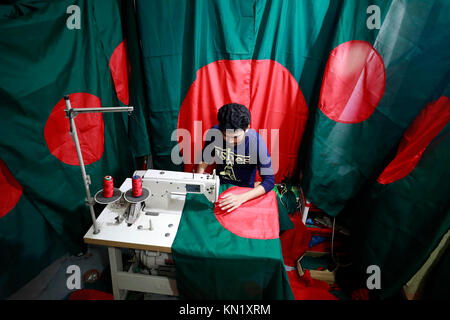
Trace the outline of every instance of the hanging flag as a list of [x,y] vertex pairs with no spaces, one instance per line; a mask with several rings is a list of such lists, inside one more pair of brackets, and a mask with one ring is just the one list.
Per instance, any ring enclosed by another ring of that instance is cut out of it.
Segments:
[[[330,215],[336,216],[355,198],[362,187],[383,169],[383,165],[399,141],[404,132],[426,104],[440,96],[448,82],[448,71],[450,67],[447,40],[449,36],[447,13],[450,9],[449,2],[437,0],[425,2],[415,0],[411,1],[342,1],[341,13],[335,24],[336,28],[324,71],[318,103],[310,123],[310,137],[305,148],[304,178],[303,185],[307,197],[310,201]],[[366,7],[377,4],[382,22],[379,30],[367,28],[371,23],[358,17],[369,18],[369,14],[364,14]]]
[[[1,298],[5,298],[23,285],[64,252],[77,253],[83,250],[83,236],[92,223],[85,201],[86,196],[75,146],[69,133],[69,120],[65,117],[63,96],[69,94],[73,108],[116,106],[122,101],[127,103],[127,74],[124,41],[120,19],[120,1],[101,0],[93,2],[64,0],[55,2],[48,1],[7,4],[0,5],[0,51],[0,98],[2,105],[0,112],[0,156],[9,172],[0,177],[1,190],[5,188],[7,197],[0,200],[0,251],[5,255],[0,262],[2,272],[0,278]],[[128,120],[126,114],[79,114],[75,119],[87,173],[91,179],[91,194],[102,188],[102,176],[113,175],[117,182],[128,176],[133,164],[127,134]]]
[[399,292],[402,288],[422,266],[450,227],[450,200],[447,193],[450,188],[450,172],[447,167],[450,162],[450,99],[444,96],[427,105],[404,134],[395,157],[382,172],[373,186],[364,194],[355,210],[352,225],[355,227],[351,230],[354,244],[355,272],[364,287],[370,274],[366,272],[370,266],[377,266],[379,270],[380,287],[373,291],[382,298],[387,298]]
[[[308,101],[311,97],[317,64],[314,58],[312,69],[305,66],[311,62],[307,53],[314,49],[319,41],[321,46],[327,42],[320,32],[327,15],[328,6],[332,6],[329,0],[313,1],[216,1],[181,2],[176,1],[152,2],[138,0],[136,13],[141,37],[146,90],[149,96],[149,123],[152,134],[151,139],[153,160],[157,168],[192,171],[194,157],[202,147],[203,134],[217,122],[217,110],[225,103],[234,102],[246,105],[252,114],[251,128],[263,132],[265,141],[278,166],[276,181],[280,182],[287,176],[294,177],[298,172],[299,152],[309,112]],[[192,146],[189,154],[184,150],[179,150],[177,135],[172,133],[177,129],[187,129],[197,145]],[[184,155],[179,162],[174,163],[172,155],[180,152]],[[307,72],[308,76],[304,84],[300,80]],[[194,123],[201,121],[202,127],[195,127]]]
[[141,52],[140,47],[140,40],[138,32],[137,21],[135,14],[135,3],[130,1],[123,2],[124,12],[124,34],[126,35],[127,53],[130,66],[128,70],[129,86],[129,105],[133,106],[134,110],[129,117],[128,131],[132,149],[135,158],[151,155],[150,140],[150,133],[148,125],[149,118],[148,109],[148,98],[147,93],[144,89],[144,77]]

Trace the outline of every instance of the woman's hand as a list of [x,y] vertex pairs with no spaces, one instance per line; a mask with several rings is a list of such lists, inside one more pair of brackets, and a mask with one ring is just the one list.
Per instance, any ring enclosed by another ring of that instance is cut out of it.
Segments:
[[223,210],[221,211],[231,212],[240,206],[248,200],[245,194],[231,194],[231,193],[223,196],[221,200],[219,202],[219,207]]

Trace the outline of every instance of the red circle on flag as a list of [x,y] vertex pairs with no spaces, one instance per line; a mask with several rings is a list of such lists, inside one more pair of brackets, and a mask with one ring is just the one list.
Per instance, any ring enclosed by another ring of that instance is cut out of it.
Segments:
[[325,71],[320,95],[319,108],[327,117],[337,122],[346,123],[359,123],[368,119],[372,114],[376,108],[384,94],[385,90],[386,77],[383,59],[370,43],[363,41],[354,40],[342,44],[337,47],[331,52]]
[[220,60],[206,65],[197,71],[197,76],[184,100],[179,112],[178,123],[178,139],[181,150],[183,139],[181,129],[186,129],[191,138],[191,153],[182,152],[185,165],[185,171],[192,172],[194,160],[194,155],[200,154],[204,143],[203,138],[205,134],[213,125],[217,124],[217,110],[226,103],[237,103],[245,105],[251,112],[251,122],[250,127],[258,132],[265,141],[272,159],[272,166],[275,172],[275,182],[280,182],[289,173],[292,177],[297,167],[298,150],[300,146],[308,115],[308,109],[304,97],[296,80],[286,68],[274,60]]
[[116,92],[118,97],[120,101],[126,105],[129,105],[129,81],[130,67],[127,50],[127,42],[125,38],[116,48],[111,56],[109,64]]
[[[70,165],[79,165],[79,161],[74,143],[70,134],[69,135],[70,127],[69,121],[64,111],[66,109],[65,100],[61,99],[54,107],[46,123],[44,130],[44,136],[50,152],[61,161]],[[101,113],[90,113],[88,114],[78,114],[74,119],[81,148],[84,164],[87,165],[99,160],[102,157],[104,149],[104,123]],[[85,93],[74,93],[70,95],[71,108],[101,108],[101,102],[99,98],[91,94]]]
[[0,158],[0,195],[1,193],[0,202],[0,218],[4,216],[8,213],[15,207],[22,195],[23,191],[22,187],[15,178],[10,171],[4,162]]
[[214,208],[214,212],[217,220],[225,229],[238,236],[251,239],[275,239],[279,238],[279,225],[277,205],[277,195],[273,190],[257,198],[246,202],[231,212],[224,210],[219,206],[219,202],[228,195],[234,194],[239,195],[253,189],[234,186],[224,191],[220,196]]
[[444,96],[439,99],[429,104],[424,108],[404,134],[399,146],[396,156],[384,170],[377,180],[381,184],[389,184],[404,178],[412,172],[419,162],[424,152],[433,139],[437,136],[450,121],[450,99]]

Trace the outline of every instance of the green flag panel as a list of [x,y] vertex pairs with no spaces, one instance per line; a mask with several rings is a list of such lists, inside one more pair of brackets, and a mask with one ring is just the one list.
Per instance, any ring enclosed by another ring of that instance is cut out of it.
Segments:
[[[63,96],[69,93],[73,107],[121,106],[119,96],[126,88],[116,88],[116,80],[126,84],[122,68],[114,63],[113,55],[124,39],[122,32],[120,8],[121,1],[102,1],[23,1],[19,4],[2,4],[0,10],[0,51],[0,99],[2,106],[0,113],[0,156],[16,181],[23,189],[23,194],[17,205],[0,218],[0,228],[5,231],[2,235],[1,251],[8,254],[8,259],[1,259],[2,295],[7,296],[34,276],[65,250],[75,254],[83,249],[83,236],[92,223],[85,202],[86,196],[74,144],[70,137],[68,120],[64,114]],[[102,187],[102,176],[112,175],[118,184],[133,172],[132,152],[129,147],[127,114],[79,115],[75,118],[83,155],[86,159],[86,170],[91,179],[91,196]],[[19,280],[13,284],[8,278],[23,271]],[[29,272],[24,271],[23,266],[29,266]],[[18,269],[12,270],[13,264]]]
[[[48,264],[64,249],[77,253],[82,247],[82,236],[91,223],[84,201],[85,193],[64,110],[63,95],[70,94],[74,107],[133,105],[136,111],[129,117],[125,114],[79,115],[76,121],[93,193],[102,188],[102,176],[112,175],[118,184],[132,173],[133,158],[151,154],[155,168],[183,171],[185,165],[172,162],[172,152],[179,152],[177,142],[172,135],[179,125],[181,112],[185,120],[195,120],[197,115],[208,115],[208,123],[214,120],[213,114],[220,100],[245,98],[261,129],[277,119],[282,153],[271,155],[281,159],[280,181],[287,175],[302,173],[302,186],[309,201],[333,217],[359,204],[362,209],[352,222],[361,240],[355,252],[362,278],[366,264],[379,264],[383,274],[381,297],[389,296],[419,267],[448,226],[448,201],[443,194],[447,189],[448,137],[447,128],[434,138],[413,170],[401,179],[384,186],[374,181],[392,160],[403,135],[427,104],[449,95],[448,84],[450,27],[448,17],[450,5],[446,0],[421,1],[359,0],[338,1],[256,0],[134,1],[109,0],[41,1],[22,0],[0,5],[0,103],[0,160],[9,171],[0,175],[0,190],[8,190],[0,203],[0,229],[5,231],[2,252],[12,252],[11,259],[17,262],[43,257],[42,266]],[[210,224],[209,218],[186,214],[186,225]],[[34,221],[37,230],[18,232],[23,220]],[[272,270],[278,270],[280,284],[286,279],[278,267],[278,257],[270,257]],[[274,286],[262,273],[252,275],[248,272],[245,277],[256,277],[266,286]],[[14,290],[8,279],[2,276],[3,296]],[[286,288],[279,287],[277,297],[291,297]],[[202,211],[210,210],[200,199],[193,199]],[[13,250],[15,241],[33,251]],[[56,241],[62,246],[49,251],[46,244]],[[408,261],[408,266],[400,277],[400,261]],[[195,238],[192,230],[186,229],[186,239]],[[2,262],[3,276],[12,270]]]
[[5,299],[18,290],[29,281],[36,276],[51,263],[66,253],[67,249],[64,245],[63,239],[59,236],[45,219],[44,215],[38,210],[28,198],[26,194],[23,194],[16,206],[5,216],[0,219],[0,240],[2,249],[0,251],[1,270],[2,274],[0,278],[0,298]]
[[210,203],[204,195],[188,194],[176,238],[172,247],[172,252],[176,267],[177,286],[182,298],[200,300],[210,299],[217,300],[258,300],[262,299],[275,300],[294,299],[283,263],[280,239],[251,239],[238,236],[224,228],[218,221],[214,213],[214,204]]
[[371,265],[379,266],[381,273],[381,288],[374,292],[383,298],[387,298],[398,292],[421,267],[444,235],[450,228],[450,201],[448,195],[450,176],[448,165],[450,161],[450,125],[447,125],[441,132],[426,148],[417,164],[410,174],[396,181],[386,184],[375,184],[364,194],[357,211],[354,215],[352,223],[352,233],[354,246],[355,270],[364,285],[368,275],[365,270]]
[[[304,178],[303,185],[308,199],[332,216],[337,216],[369,180],[379,174],[404,132],[426,104],[440,97],[448,83],[448,72],[450,65],[448,45],[445,39],[449,37],[447,13],[450,9],[449,3],[442,1],[397,1],[380,3],[380,16],[384,17],[379,31],[375,33],[366,26],[354,12],[361,12],[361,8],[352,1],[345,1],[341,10],[341,14],[337,21],[333,43],[335,50],[347,41],[361,40],[372,46],[374,53],[364,56],[364,50],[354,45],[347,50],[342,50],[337,63],[332,61],[340,51],[333,51],[328,59],[328,65],[324,72],[318,103],[319,110],[310,118],[310,141],[305,148]],[[375,64],[380,64],[380,57],[385,70],[385,81],[384,88],[377,89],[384,81]],[[372,112],[367,119],[358,119],[357,112],[367,112],[367,105],[372,105]],[[364,59],[362,70],[354,70],[358,64],[358,59]],[[357,78],[352,81],[352,73],[356,73]],[[350,120],[353,113],[356,120]],[[336,120],[333,114],[339,115]],[[380,99],[376,99],[377,93]]]

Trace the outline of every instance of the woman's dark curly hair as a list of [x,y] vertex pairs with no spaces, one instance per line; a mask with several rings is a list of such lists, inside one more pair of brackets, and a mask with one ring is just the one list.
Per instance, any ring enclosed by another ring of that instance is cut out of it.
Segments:
[[230,103],[223,106],[219,109],[217,117],[219,124],[219,128],[222,132],[228,129],[232,129],[234,130],[239,129],[246,130],[250,123],[250,113],[248,109],[243,105],[238,104],[234,103]]

